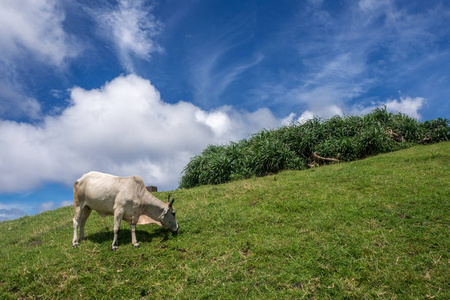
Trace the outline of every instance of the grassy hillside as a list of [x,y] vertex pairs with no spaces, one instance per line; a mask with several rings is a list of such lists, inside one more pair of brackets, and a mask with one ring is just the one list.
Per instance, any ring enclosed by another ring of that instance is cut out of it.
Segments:
[[[244,180],[226,184],[174,191],[180,229],[178,236],[172,236],[155,225],[138,227],[137,235],[142,247],[132,248],[129,226],[123,223],[117,252],[110,251],[113,221],[111,217],[102,219],[94,212],[87,221],[86,230],[87,239],[77,249],[71,248],[72,230],[72,208],[68,207],[30,217],[0,223],[0,299],[35,298],[164,298],[194,299],[203,298],[222,299],[329,298],[434,298],[449,298],[450,258],[450,142],[420,146],[359,161],[299,171],[286,171],[273,176]],[[164,199],[168,194],[158,192],[157,197]]]

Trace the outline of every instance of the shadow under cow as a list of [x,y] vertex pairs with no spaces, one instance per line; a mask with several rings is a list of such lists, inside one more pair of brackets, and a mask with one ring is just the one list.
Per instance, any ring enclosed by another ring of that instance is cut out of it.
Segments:
[[[136,236],[138,241],[141,245],[145,243],[151,243],[154,238],[162,239],[162,241],[166,241],[169,239],[170,233],[167,229],[159,228],[151,232],[143,230],[136,230]],[[108,243],[112,243],[114,235],[113,230],[107,230],[85,235],[85,239],[98,244]],[[131,244],[131,233],[130,229],[120,229],[118,240],[119,245],[124,245]]]

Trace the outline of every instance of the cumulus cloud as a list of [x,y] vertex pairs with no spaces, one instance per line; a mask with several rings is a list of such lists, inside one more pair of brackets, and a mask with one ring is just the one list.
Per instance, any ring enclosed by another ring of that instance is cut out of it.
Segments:
[[[400,99],[390,99],[367,107],[356,105],[350,108],[349,111],[351,115],[362,115],[370,113],[377,108],[386,107],[387,111],[394,113],[400,113],[405,114],[416,119],[421,119],[420,111],[426,102],[426,99],[421,97],[400,97]],[[318,108],[312,109],[308,109],[302,112],[298,118],[296,118],[296,114],[292,113],[286,118],[282,120],[282,124],[285,125],[295,122],[304,123],[309,120],[318,117],[324,119],[329,119],[336,115],[343,116],[346,114],[343,108],[337,105],[328,105]]]
[[117,50],[123,66],[130,72],[133,72],[134,67],[132,61],[132,54],[139,58],[149,60],[152,52],[161,52],[162,48],[155,40],[162,30],[162,23],[157,20],[151,12],[153,7],[147,5],[141,0],[120,0],[117,6],[105,11],[102,9],[93,13],[100,27],[99,33],[107,39],[113,42]]
[[38,125],[4,120],[0,122],[0,145],[2,152],[0,159],[0,166],[3,175],[0,174],[0,192],[16,192],[34,188],[47,181],[64,183],[70,185],[85,172],[96,170],[124,176],[138,174],[143,177],[147,184],[156,185],[162,189],[176,188],[182,169],[193,155],[197,154],[209,144],[219,144],[244,138],[249,134],[264,128],[275,128],[281,125],[282,120],[277,119],[268,109],[261,109],[253,112],[239,111],[227,106],[209,111],[203,110],[193,104],[181,101],[174,104],[169,104],[161,100],[160,94],[150,82],[135,75],[129,75],[116,78],[99,89],[87,90],[77,87],[71,89],[70,104],[59,116],[45,116]]
[[391,100],[390,100],[385,103],[387,110],[391,111],[395,113],[400,112],[410,116],[414,118],[419,119],[422,117],[419,113],[420,110],[425,103],[425,99],[420,97],[413,98],[409,97],[401,97],[400,100],[395,99]]
[[414,98],[407,96],[397,99],[389,99],[383,102],[377,103],[373,103],[373,105],[366,107],[364,107],[357,105],[352,108],[351,113],[357,115],[370,113],[373,110],[379,107],[386,107],[387,111],[394,113],[402,113],[419,120],[422,118],[420,112],[426,102],[426,99],[421,97],[416,97]]

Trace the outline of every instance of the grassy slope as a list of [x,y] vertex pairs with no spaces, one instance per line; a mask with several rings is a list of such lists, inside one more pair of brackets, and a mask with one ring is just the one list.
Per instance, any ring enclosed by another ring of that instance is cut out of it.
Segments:
[[[112,217],[102,219],[94,212],[88,220],[86,228],[87,240],[76,249],[71,248],[72,228],[72,209],[68,207],[34,216],[0,223],[0,298],[37,297],[62,298],[89,298],[116,297],[133,299],[142,297],[213,298],[378,298],[449,298],[450,224],[450,143],[421,146],[360,161],[300,171],[289,171],[268,177],[245,180],[222,185],[174,191],[181,233],[174,237],[155,225],[139,227],[137,234],[142,247],[132,248],[128,224],[123,224],[117,253],[109,250],[112,239]],[[167,194],[159,192],[158,197],[164,199]]]

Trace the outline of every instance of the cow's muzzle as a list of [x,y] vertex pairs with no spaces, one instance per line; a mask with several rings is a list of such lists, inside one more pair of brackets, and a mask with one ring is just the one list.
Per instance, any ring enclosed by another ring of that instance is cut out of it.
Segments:
[[177,229],[174,231],[172,231],[172,235],[177,235],[178,233],[179,228],[177,225]]

